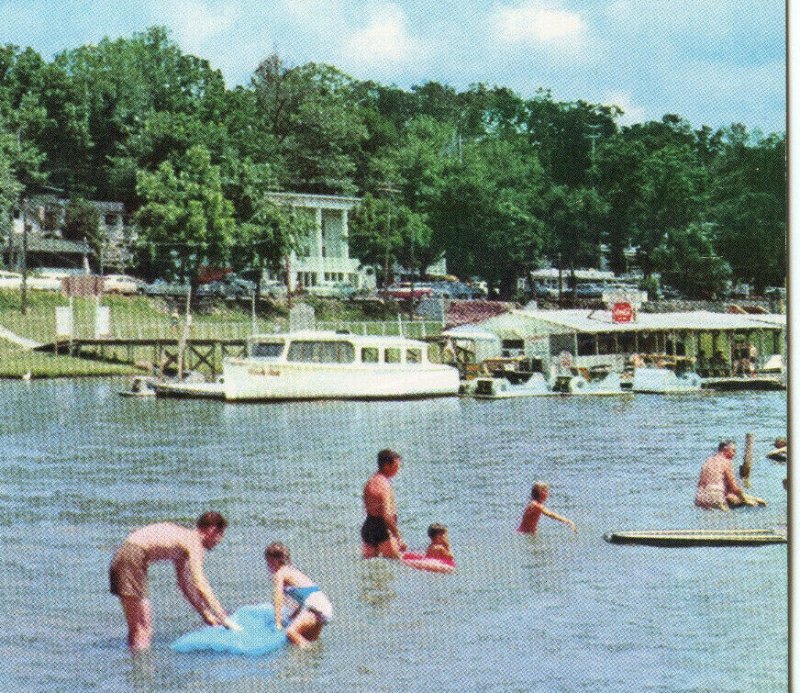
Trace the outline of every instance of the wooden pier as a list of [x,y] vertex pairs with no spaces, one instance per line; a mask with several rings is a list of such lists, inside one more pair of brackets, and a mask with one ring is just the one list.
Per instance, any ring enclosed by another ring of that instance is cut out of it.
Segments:
[[[164,372],[177,371],[180,346],[174,337],[169,339],[165,338],[104,338],[59,340],[36,347],[37,351],[67,354],[80,358],[133,363],[137,361],[137,351],[149,352],[151,366]],[[244,338],[191,338],[186,342],[184,356],[184,370],[204,370],[214,378],[222,371],[222,359],[228,356],[239,357],[246,355],[246,342]]]

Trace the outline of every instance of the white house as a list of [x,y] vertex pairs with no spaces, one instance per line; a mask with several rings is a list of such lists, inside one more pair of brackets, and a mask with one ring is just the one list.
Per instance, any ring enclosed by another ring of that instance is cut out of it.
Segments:
[[[375,288],[375,276],[371,269],[364,268],[358,259],[349,257],[348,224],[348,212],[360,202],[360,198],[343,196],[277,192],[268,194],[268,198],[276,204],[311,210],[315,216],[315,228],[310,237],[298,240],[299,251],[292,251],[285,264],[284,272],[288,271],[289,289],[293,291],[301,290],[318,295],[335,295],[344,285],[357,290]],[[285,284],[285,279],[265,271],[264,279],[267,284]]]

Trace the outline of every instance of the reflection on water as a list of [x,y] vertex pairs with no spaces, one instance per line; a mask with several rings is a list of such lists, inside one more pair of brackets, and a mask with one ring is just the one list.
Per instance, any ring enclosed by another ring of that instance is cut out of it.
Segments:
[[360,592],[362,601],[380,611],[386,611],[398,595],[393,586],[397,566],[392,564],[388,559],[371,559],[363,562],[363,567],[360,573]]
[[[672,550],[607,545],[602,533],[620,529],[770,527],[786,523],[785,466],[765,460],[774,438],[787,432],[785,393],[710,394],[697,397],[557,398],[479,402],[453,399],[401,402],[250,405],[117,397],[120,381],[0,382],[5,414],[0,419],[0,543],[3,561],[0,648],[8,690],[267,691],[565,690],[593,691],[686,690],[785,690],[787,673],[786,547]],[[177,590],[172,567],[157,565],[150,570],[155,619],[154,649],[134,659],[124,649],[125,628],[118,601],[108,593],[107,568],[114,547],[134,526],[167,518],[191,523],[202,510],[220,509],[231,521],[224,540],[206,559],[208,578],[226,609],[270,600],[272,587],[261,556],[265,545],[278,539],[289,546],[297,566],[314,578],[332,599],[335,616],[311,651],[288,650],[264,659],[171,653],[168,643],[201,623]],[[362,487],[375,468],[375,453],[386,446],[400,450],[405,462],[394,482],[403,534],[416,550],[424,548],[430,522],[447,524],[458,567],[452,575],[430,574],[382,559],[361,560]],[[769,507],[721,514],[698,511],[692,504],[699,466],[722,438],[734,438],[742,446],[747,431],[756,434],[751,493],[766,498]],[[534,538],[514,532],[535,479],[551,483],[550,507],[577,522],[578,534],[544,517]]]

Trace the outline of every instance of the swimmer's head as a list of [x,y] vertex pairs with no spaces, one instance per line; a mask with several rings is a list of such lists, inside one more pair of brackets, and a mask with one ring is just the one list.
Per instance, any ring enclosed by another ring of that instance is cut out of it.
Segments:
[[395,475],[399,469],[401,460],[400,454],[390,449],[385,449],[378,452],[377,458],[378,470],[385,475],[390,477]]
[[447,534],[448,530],[446,526],[438,523],[434,523],[429,526],[427,532],[428,536],[432,541],[443,535]]
[[536,501],[543,502],[548,497],[549,493],[549,485],[545,482],[538,481],[533,484],[531,491],[531,498]]
[[290,563],[291,562],[290,553],[286,546],[279,542],[274,542],[267,547],[264,552],[264,556],[271,570],[275,571],[279,568]]
[[196,527],[201,537],[201,543],[205,549],[210,550],[214,548],[222,539],[228,524],[226,519],[220,513],[213,511],[209,511],[199,516],[196,521]]
[[736,451],[736,446],[733,440],[728,439],[720,442],[718,446],[718,452],[724,453],[727,457],[731,458],[735,455]]

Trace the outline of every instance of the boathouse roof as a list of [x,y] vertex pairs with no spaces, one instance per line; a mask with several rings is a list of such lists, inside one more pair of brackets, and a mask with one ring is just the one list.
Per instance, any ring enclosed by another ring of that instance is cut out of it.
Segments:
[[786,327],[786,316],[777,314],[737,314],[702,311],[667,313],[638,313],[634,322],[614,323],[609,310],[515,310],[510,313],[478,323],[480,327],[499,334],[561,333],[575,332],[584,333],[644,331],[723,331],[780,330]]

